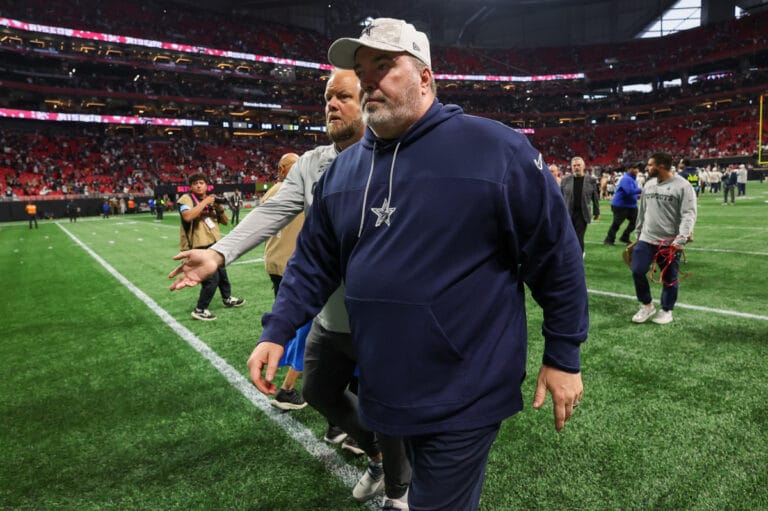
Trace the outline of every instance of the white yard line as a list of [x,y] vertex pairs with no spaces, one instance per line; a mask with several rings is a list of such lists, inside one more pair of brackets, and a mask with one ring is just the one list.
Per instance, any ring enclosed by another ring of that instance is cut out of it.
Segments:
[[230,266],[242,264],[244,264],[263,263],[265,259],[261,258],[258,258],[254,259],[233,262]]
[[[768,256],[768,252],[752,251],[746,251],[727,249],[712,248],[691,246],[686,246],[686,251],[693,251],[710,252],[721,253],[738,254],[747,255]],[[600,241],[585,241],[585,243],[595,245],[601,245],[604,244]],[[616,246],[618,247],[623,246],[620,242]]]
[[[360,470],[346,463],[338,453],[317,439],[310,430],[287,414],[278,411],[269,404],[269,399],[258,391],[250,382],[199,338],[162,308],[150,297],[132,283],[61,224],[55,224],[150,309],[180,337],[202,356],[209,361],[220,374],[237,390],[268,417],[284,430],[312,456],[321,462],[325,468],[350,488],[355,485],[360,475]],[[379,509],[374,503],[375,499],[367,504],[369,509]]]
[[[768,316],[723,309],[719,309],[701,306],[682,303],[677,302],[674,307],[678,308],[689,309],[723,315],[764,321],[768,321]],[[598,290],[588,289],[588,293],[598,295],[624,299],[629,299],[637,301],[636,295],[628,295]]]

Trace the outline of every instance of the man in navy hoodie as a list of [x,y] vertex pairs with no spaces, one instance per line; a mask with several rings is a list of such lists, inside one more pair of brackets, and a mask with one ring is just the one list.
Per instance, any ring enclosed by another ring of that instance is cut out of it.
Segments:
[[379,18],[366,27],[359,39],[338,39],[329,49],[329,61],[339,68],[354,69],[361,82],[363,116],[368,126],[363,139],[340,154],[317,185],[313,203],[271,313],[264,315],[262,337],[248,361],[252,382],[268,394],[283,347],[298,327],[308,321],[343,280],[346,284],[345,300],[360,371],[359,408],[362,420],[371,430],[404,437],[414,471],[407,501],[411,509],[477,509],[488,453],[503,420],[522,409],[521,383],[525,376],[527,337],[524,283],[543,309],[544,356],[532,405],[542,408],[548,390],[552,395],[556,430],[560,431],[583,396],[579,350],[588,333],[588,306],[581,251],[562,196],[542,157],[521,134],[500,123],[463,114],[461,108],[437,103],[427,36],[402,20]]

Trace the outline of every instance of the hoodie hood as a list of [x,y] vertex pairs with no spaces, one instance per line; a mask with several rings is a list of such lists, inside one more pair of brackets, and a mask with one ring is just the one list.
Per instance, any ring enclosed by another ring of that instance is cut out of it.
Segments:
[[362,234],[368,209],[368,199],[371,181],[376,163],[376,153],[384,153],[393,150],[393,156],[389,171],[389,185],[387,197],[380,208],[370,208],[378,217],[375,226],[379,227],[382,223],[389,225],[391,216],[398,208],[392,207],[393,201],[393,182],[398,151],[402,147],[406,147],[426,134],[440,124],[455,116],[463,113],[462,109],[455,105],[444,106],[435,100],[426,113],[400,138],[388,140],[377,137],[370,128],[366,128],[364,138],[361,143],[364,148],[371,151],[370,167],[363,195],[358,237]]

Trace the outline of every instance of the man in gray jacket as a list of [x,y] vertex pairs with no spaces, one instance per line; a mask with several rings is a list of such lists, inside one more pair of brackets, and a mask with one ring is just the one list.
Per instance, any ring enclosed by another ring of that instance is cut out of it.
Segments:
[[575,156],[571,161],[572,175],[565,176],[560,183],[561,190],[566,204],[583,253],[584,253],[584,236],[591,219],[598,220],[600,216],[599,203],[599,186],[595,177],[585,173],[585,163],[582,157]]
[[[410,466],[407,461],[401,438],[380,436],[378,441],[374,434],[363,427],[358,416],[356,396],[345,389],[355,370],[356,362],[342,286],[329,299],[315,319],[306,341],[303,394],[308,403],[354,438],[370,458],[369,467],[353,490],[353,497],[359,501],[366,501],[385,491],[385,504],[407,510],[406,492],[410,481]],[[338,71],[333,73],[326,86],[325,97],[326,125],[329,136],[334,143],[304,153],[295,164],[275,196],[248,215],[230,233],[208,249],[184,251],[173,258],[184,262],[169,274],[169,278],[178,277],[169,289],[174,290],[196,285],[221,266],[229,264],[279,231],[301,212],[310,210],[315,184],[340,152],[356,142],[362,137],[365,127],[362,119],[359,82],[353,71]],[[272,385],[271,394],[276,393],[277,387]]]

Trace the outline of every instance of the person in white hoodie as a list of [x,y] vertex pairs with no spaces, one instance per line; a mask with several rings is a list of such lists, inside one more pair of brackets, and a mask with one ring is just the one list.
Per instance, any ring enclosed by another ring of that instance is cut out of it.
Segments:
[[737,171],[737,196],[746,196],[746,186],[748,178],[748,170],[744,164],[740,164],[740,165]]

